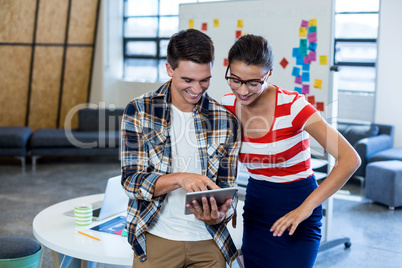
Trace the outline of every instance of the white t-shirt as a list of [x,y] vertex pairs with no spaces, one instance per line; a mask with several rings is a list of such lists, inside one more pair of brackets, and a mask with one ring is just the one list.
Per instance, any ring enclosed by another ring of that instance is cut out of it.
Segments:
[[[212,239],[212,237],[206,228],[205,224],[193,215],[184,215],[186,190],[179,188],[169,193],[157,217],[153,222],[147,232],[166,239],[178,241],[199,241]],[[195,130],[194,123],[194,119],[191,112],[182,112],[172,104],[172,118],[170,132],[172,152],[172,173],[183,172],[202,174],[201,164]]]

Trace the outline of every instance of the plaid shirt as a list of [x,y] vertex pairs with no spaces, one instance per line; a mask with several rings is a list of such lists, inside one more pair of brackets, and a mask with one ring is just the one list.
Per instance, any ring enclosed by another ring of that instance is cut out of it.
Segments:
[[[171,173],[172,168],[171,149],[171,142],[169,131],[171,123],[170,92],[170,81],[161,86],[158,90],[144,95],[131,101],[126,107],[122,121],[122,183],[130,199],[127,216],[128,232],[128,240],[136,254],[142,261],[146,260],[146,248],[145,233],[163,205],[166,195],[154,196],[155,184],[158,178],[162,175]],[[208,177],[222,188],[237,186],[236,176],[237,172],[238,156],[241,140],[240,125],[235,117],[214,100],[205,94],[193,110],[193,115],[201,162],[202,174]],[[206,224],[206,228],[216,242],[230,266],[237,256],[237,251],[228,231],[226,225],[231,218],[237,205],[237,195],[233,201],[224,221],[220,224],[210,226]]]

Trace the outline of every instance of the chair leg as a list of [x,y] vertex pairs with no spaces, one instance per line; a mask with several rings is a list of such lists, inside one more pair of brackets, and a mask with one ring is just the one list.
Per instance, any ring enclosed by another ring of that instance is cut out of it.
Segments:
[[41,156],[33,156],[31,157],[32,161],[32,172],[34,173],[36,170],[36,163],[37,159]]
[[361,176],[354,176],[354,178],[358,179],[360,182],[360,195],[363,196],[365,195],[365,177]]
[[20,156],[22,157],[15,157],[21,161],[22,169],[22,173],[25,174],[26,169],[26,165],[25,156]]

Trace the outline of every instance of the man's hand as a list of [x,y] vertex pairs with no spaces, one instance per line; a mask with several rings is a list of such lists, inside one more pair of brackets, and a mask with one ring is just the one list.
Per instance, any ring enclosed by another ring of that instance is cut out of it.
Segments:
[[207,198],[203,196],[202,201],[202,206],[195,200],[193,200],[193,207],[190,203],[186,205],[190,210],[196,217],[198,219],[204,222],[209,225],[213,225],[221,223],[225,218],[226,214],[230,207],[233,199],[228,199],[224,204],[218,207],[216,201],[214,197],[210,197],[210,202],[208,202]]
[[177,173],[173,173],[160,176],[156,182],[155,187],[154,196],[159,196],[180,188],[184,189],[188,192],[192,192],[203,191],[213,189],[220,189],[211,179],[206,176],[201,175],[193,173],[179,172]]
[[178,183],[180,187],[184,189],[188,192],[193,192],[209,190],[214,189],[219,189],[220,187],[215,184],[211,179],[206,176],[201,175],[192,173],[181,173],[179,176]]

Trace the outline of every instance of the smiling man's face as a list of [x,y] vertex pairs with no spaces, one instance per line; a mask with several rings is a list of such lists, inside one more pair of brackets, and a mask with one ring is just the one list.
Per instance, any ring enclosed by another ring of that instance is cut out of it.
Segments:
[[180,61],[178,67],[173,70],[168,62],[166,66],[168,74],[172,79],[171,89],[172,99],[172,104],[182,111],[185,112],[191,112],[204,93],[205,93],[209,86],[211,77],[211,73],[212,63],[199,64],[191,61]]

